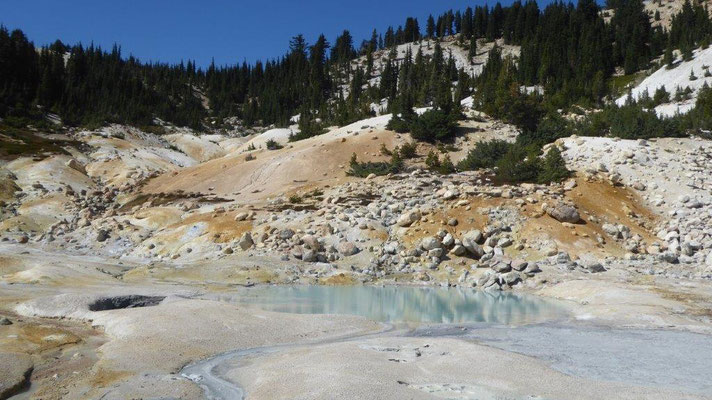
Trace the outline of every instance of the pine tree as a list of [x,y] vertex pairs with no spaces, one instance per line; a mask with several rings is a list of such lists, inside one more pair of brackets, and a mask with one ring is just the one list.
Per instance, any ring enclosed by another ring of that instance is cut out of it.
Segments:
[[470,43],[468,54],[468,58],[470,62],[471,65],[474,65],[474,59],[477,54],[477,45],[476,40],[475,38],[471,38]]
[[435,23],[434,19],[432,15],[429,15],[428,20],[427,18],[426,33],[428,39],[433,39],[435,35]]
[[672,46],[669,42],[668,45],[665,50],[663,61],[663,63],[668,67],[666,68],[670,69],[674,67],[674,59],[673,55]]

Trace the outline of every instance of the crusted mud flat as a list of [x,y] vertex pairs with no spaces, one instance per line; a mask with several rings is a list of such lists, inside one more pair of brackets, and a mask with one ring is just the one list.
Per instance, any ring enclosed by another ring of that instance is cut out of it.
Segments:
[[[455,324],[402,327],[381,334],[382,325],[360,317],[277,313],[231,300],[231,296],[245,287],[201,283],[199,275],[180,284],[163,278],[145,278],[139,283],[117,278],[101,260],[75,256],[63,260],[64,275],[53,275],[51,254],[31,252],[7,257],[45,276],[36,283],[0,284],[2,308],[13,325],[1,326],[1,351],[27,352],[36,365],[29,384],[18,398],[107,398],[148,397],[203,398],[207,390],[215,390],[215,398],[234,398],[239,390],[249,398],[351,398],[376,394],[383,398],[558,398],[705,398],[707,388],[699,372],[709,370],[709,319],[699,310],[709,298],[704,286],[661,280],[652,291],[650,282],[625,281],[611,274],[584,275],[533,292],[551,298],[559,298],[567,311],[555,324],[507,326],[484,324]],[[120,308],[98,311],[89,310],[92,304],[106,304],[106,299],[120,299],[119,305],[154,304],[148,307]],[[679,365],[681,372],[660,371],[658,365]],[[650,345],[666,347],[651,352]],[[25,347],[17,349],[18,337]]]
[[[710,336],[674,332],[620,330],[579,324],[546,324],[530,327],[504,327],[477,325],[422,328],[416,331],[329,343],[260,349],[228,354],[233,360],[221,359],[203,372],[220,377],[222,384],[229,384],[248,394],[248,398],[357,398],[370,395],[380,398],[535,399],[574,398],[578,399],[709,398],[709,384],[704,373],[709,366],[709,354],[690,355],[702,346],[709,346]],[[651,340],[666,345],[665,349],[650,349]],[[680,371],[670,372],[670,366],[682,366]],[[642,346],[631,352],[629,346]]]

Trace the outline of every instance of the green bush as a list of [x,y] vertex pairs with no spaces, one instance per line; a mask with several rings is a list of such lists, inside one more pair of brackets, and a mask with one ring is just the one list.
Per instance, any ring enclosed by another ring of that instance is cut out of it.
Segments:
[[682,117],[682,123],[686,129],[690,129],[696,133],[709,138],[712,127],[712,89],[706,83],[699,92],[696,102],[695,108],[691,110],[688,114]]
[[551,149],[543,159],[539,157],[540,149],[536,144],[524,145],[518,143],[514,144],[498,140],[478,143],[457,166],[457,170],[476,170],[496,167],[496,177],[498,182],[505,183],[537,182],[546,184],[554,182],[559,182],[571,176],[571,172],[567,168],[559,150],[555,147]]
[[399,153],[401,158],[406,159],[410,159],[414,158],[418,156],[417,151],[417,143],[412,141],[404,144],[399,148]]
[[560,182],[570,177],[573,174],[567,168],[564,160],[558,147],[553,146],[545,156],[541,162],[541,168],[538,175],[537,182],[544,184],[548,184],[554,182]]
[[379,176],[400,172],[403,166],[402,161],[395,153],[390,162],[358,162],[356,154],[354,152],[350,161],[350,168],[346,175],[365,178],[372,174]]
[[284,147],[281,145],[273,139],[269,139],[265,144],[266,148],[269,150],[276,150],[281,149]]
[[295,134],[289,135],[289,141],[293,141],[292,142],[306,139],[326,133],[326,129],[318,122],[314,119],[311,116],[308,112],[302,112],[301,117],[299,123],[299,132]]
[[549,112],[539,122],[535,130],[525,130],[518,136],[517,140],[518,144],[527,145],[535,144],[541,146],[556,141],[557,139],[570,136],[571,132],[565,119],[557,112]]
[[450,155],[444,155],[442,162],[436,152],[431,150],[428,154],[425,161],[426,166],[430,171],[439,173],[440,174],[448,174],[456,172],[456,169],[449,156]]
[[577,124],[575,131],[579,136],[608,136],[629,139],[668,137],[680,137],[685,135],[678,118],[659,118],[653,109],[645,110],[638,104],[627,104],[621,107],[611,106],[600,112],[592,114],[582,122]]
[[447,140],[451,139],[455,136],[456,130],[456,125],[449,115],[443,111],[434,109],[428,111],[417,117],[410,123],[411,136],[416,140],[431,142]]
[[503,157],[503,155],[507,153],[513,145],[502,140],[492,140],[490,141],[477,143],[473,149],[471,149],[463,160],[459,162],[457,168],[462,171],[469,170],[477,170],[485,168],[492,168],[496,165],[497,161]]
[[405,133],[410,131],[410,123],[398,115],[394,114],[389,122],[386,127],[386,129],[394,131],[398,133]]
[[497,162],[496,178],[503,183],[510,183],[537,182],[541,169],[540,161],[538,155],[538,149],[532,146],[528,147],[517,145],[513,145],[506,154],[505,154]]

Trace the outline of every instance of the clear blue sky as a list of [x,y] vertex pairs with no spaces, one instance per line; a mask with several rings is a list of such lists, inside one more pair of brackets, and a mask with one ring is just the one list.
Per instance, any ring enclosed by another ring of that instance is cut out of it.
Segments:
[[[357,42],[368,37],[374,27],[381,33],[390,25],[397,26],[404,23],[406,16],[417,16],[423,30],[428,13],[436,15],[451,8],[456,10],[479,4],[484,4],[484,0],[471,1],[455,0],[364,0],[354,1],[332,0],[254,0],[250,1],[208,0],[199,1],[173,0],[1,0],[0,5],[0,23],[10,29],[21,28],[37,46],[50,43],[57,39],[69,44],[94,42],[108,50],[115,43],[121,45],[124,56],[130,54],[144,61],[176,62],[192,59],[200,66],[207,66],[213,57],[218,65],[232,64],[246,60],[251,63],[259,59],[278,57],[286,51],[290,37],[302,32],[312,44],[321,32],[331,43],[344,28],[350,30]],[[510,4],[510,0],[504,0],[501,4]],[[497,1],[488,1],[492,6]]]

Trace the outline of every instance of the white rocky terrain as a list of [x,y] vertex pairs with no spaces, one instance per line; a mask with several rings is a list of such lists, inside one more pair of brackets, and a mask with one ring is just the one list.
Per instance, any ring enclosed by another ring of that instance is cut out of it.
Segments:
[[[490,52],[494,46],[500,48],[503,57],[519,57],[521,47],[505,44],[501,38],[495,42],[489,42],[482,40],[478,40],[476,56],[470,61],[469,56],[469,45],[459,42],[459,35],[451,35],[440,41],[441,46],[445,60],[453,59],[458,70],[462,69],[468,76],[475,77],[481,74]],[[419,51],[424,56],[433,56],[436,44],[435,40],[424,39],[418,42],[402,44],[395,47],[395,62],[399,62],[405,59],[409,51],[414,62]],[[390,49],[376,51],[373,55],[373,72],[368,84],[372,86],[378,86],[380,82],[380,76],[391,53]],[[367,65],[367,57],[363,56],[353,60],[351,64],[352,68],[360,67],[365,69]],[[385,109],[382,104],[373,108],[378,113]],[[349,89],[347,84],[340,89],[346,94]]]
[[[240,137],[177,131],[161,136],[118,125],[95,131],[68,131],[66,153],[14,158],[0,168],[2,212],[0,221],[0,358],[6,366],[0,375],[0,397],[17,392],[21,398],[199,398],[205,396],[263,398],[354,398],[377,392],[383,398],[567,398],[709,398],[710,386],[694,371],[679,379],[650,365],[680,364],[697,352],[696,365],[711,365],[703,350],[709,347],[712,262],[712,143],[698,138],[635,141],[610,138],[566,138],[556,142],[575,177],[559,185],[497,185],[487,171],[440,176],[421,168],[431,145],[421,144],[406,173],[363,179],[345,176],[352,152],[365,161],[387,160],[380,150],[409,142],[409,137],[385,130],[390,114],[346,125],[305,141],[287,142],[296,126]],[[600,355],[589,368],[585,361],[572,361],[570,354],[586,354],[576,341],[559,348],[526,334],[528,328],[513,328],[511,340],[495,340],[487,330],[466,324],[452,332],[396,328],[361,317],[278,313],[227,301],[246,286],[269,284],[374,285],[475,288],[487,293],[514,292],[558,302],[564,314],[543,322],[539,339],[572,331],[613,355],[619,346],[647,346],[645,339],[670,344],[669,352],[630,354],[630,366]],[[478,140],[516,139],[516,128],[485,117],[461,122],[459,137],[449,154],[456,163]],[[265,149],[269,138],[285,146],[277,150]],[[509,374],[528,379],[502,380]]]
[[[646,96],[652,98],[658,89],[663,88],[668,92],[671,101],[655,106],[655,112],[662,117],[671,117],[677,114],[684,114],[694,108],[698,93],[705,85],[712,86],[712,72],[710,68],[712,64],[712,48],[694,50],[692,59],[685,61],[680,56],[675,60],[673,69],[665,65],[654,72],[637,85],[631,89],[627,95],[621,97],[616,101],[618,105],[623,105],[631,98],[638,100]],[[691,94],[680,100],[675,100],[676,91],[689,89]]]

